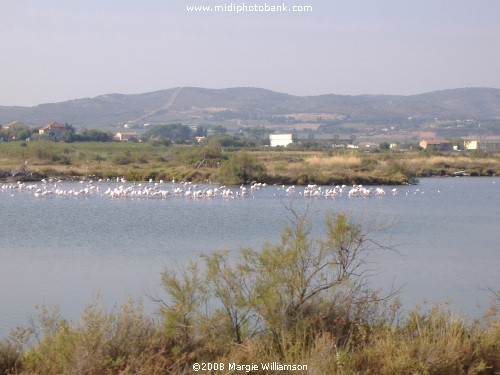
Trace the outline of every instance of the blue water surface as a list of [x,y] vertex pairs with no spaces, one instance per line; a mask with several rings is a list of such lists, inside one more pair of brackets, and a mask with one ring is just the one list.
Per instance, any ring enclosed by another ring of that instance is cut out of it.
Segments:
[[[312,213],[315,234],[321,234],[322,222],[327,211],[348,211],[357,218],[370,222],[376,218],[392,225],[382,240],[396,244],[398,252],[377,251],[370,258],[378,272],[370,281],[371,286],[387,290],[394,284],[402,287],[401,298],[405,309],[427,301],[431,303],[450,301],[452,309],[473,316],[479,316],[493,296],[486,288],[497,290],[500,286],[500,207],[500,178],[463,178],[421,179],[418,186],[397,187],[398,194],[393,196],[387,186],[385,196],[348,198],[346,194],[332,198],[306,198],[298,193],[304,189],[297,186],[295,195],[287,196],[282,186],[269,186],[239,198],[190,199],[171,197],[164,199],[127,198],[119,199],[101,195],[70,197],[51,196],[35,198],[32,190],[3,189],[0,194],[0,337],[5,337],[13,327],[28,325],[36,304],[58,305],[64,318],[78,319],[86,305],[99,293],[106,306],[119,305],[129,297],[143,300],[147,311],[153,314],[157,307],[146,295],[163,296],[160,284],[160,273],[166,265],[183,264],[203,253],[224,248],[236,249],[239,245],[259,248],[266,240],[276,242],[290,215],[289,205],[301,213],[307,209]],[[100,183],[101,192],[117,184]],[[63,182],[62,187],[70,188],[73,184]],[[164,188],[172,189],[173,185],[163,184]]]

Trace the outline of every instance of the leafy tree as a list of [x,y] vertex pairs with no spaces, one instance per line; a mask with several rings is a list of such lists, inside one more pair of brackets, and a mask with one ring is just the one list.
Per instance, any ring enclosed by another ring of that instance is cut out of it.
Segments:
[[390,144],[387,142],[382,142],[379,144],[379,148],[382,150],[389,150],[390,148]]
[[248,127],[243,130],[246,135],[251,139],[261,139],[265,137],[269,134],[269,130],[267,129],[263,126],[251,126],[253,127]]
[[170,146],[174,143],[173,142],[171,139],[163,137],[155,137],[145,138],[143,137],[144,140],[156,146],[162,145],[165,146]]
[[256,146],[256,142],[245,138],[241,138],[237,136],[223,135],[215,137],[221,145],[221,146],[226,147],[240,148],[243,147],[254,147]]
[[38,133],[38,128],[21,128],[15,129],[17,128],[11,129],[1,128],[0,131],[0,137],[4,138],[6,140],[26,140],[30,138],[33,134]]
[[194,136],[197,137],[202,137],[207,135],[207,131],[203,126],[199,125],[196,127],[196,131],[194,132]]
[[212,127],[212,130],[214,134],[218,134],[218,135],[222,134],[226,134],[228,129],[221,125],[216,125]]
[[222,149],[221,145],[218,141],[217,139],[210,139],[207,144],[203,147],[202,152],[204,158],[216,159],[222,157]]
[[167,125],[158,125],[154,126],[145,133],[145,138],[156,137],[160,137],[178,140],[187,140],[192,138],[191,130],[188,126],[180,124],[169,124]]
[[92,129],[86,130],[88,129],[81,131],[81,133],[77,135],[77,140],[83,142],[109,142],[113,140],[113,136],[111,133],[103,131],[96,129]]

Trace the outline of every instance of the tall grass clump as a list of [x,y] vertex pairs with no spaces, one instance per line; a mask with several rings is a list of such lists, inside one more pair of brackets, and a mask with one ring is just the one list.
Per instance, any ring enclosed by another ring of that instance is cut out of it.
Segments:
[[347,169],[353,168],[361,165],[361,160],[358,156],[352,155],[343,155],[345,156],[315,157],[310,157],[304,160],[306,163],[323,168],[328,168],[328,169],[332,168]]

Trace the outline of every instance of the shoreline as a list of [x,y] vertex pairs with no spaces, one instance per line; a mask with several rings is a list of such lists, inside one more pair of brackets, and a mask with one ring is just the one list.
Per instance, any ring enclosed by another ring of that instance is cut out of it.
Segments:
[[[340,177],[326,176],[298,176],[294,177],[286,176],[269,176],[256,182],[265,183],[269,185],[287,185],[306,186],[309,184],[315,184],[327,186],[334,185],[374,185],[389,186],[418,185],[418,178],[440,178],[463,177],[498,177],[498,175],[489,173],[481,174],[466,171],[463,173],[444,174],[440,173],[429,173],[425,175],[419,175],[402,181],[385,177],[359,176],[344,176]],[[41,182],[42,179],[50,179],[67,182],[106,179],[111,181],[117,178],[124,177],[128,173],[122,174],[117,173],[113,175],[105,174],[83,174],[71,172],[72,173],[45,173],[34,170],[21,171],[19,170],[4,170],[0,169],[0,182],[8,183],[25,182]],[[186,179],[186,182],[214,184],[228,184],[223,181],[195,178]],[[126,180],[129,182],[147,182],[151,179],[142,179],[130,178],[130,174]],[[153,178],[151,182],[158,182],[164,178]],[[252,181],[245,181],[241,184],[251,184]],[[239,185],[239,183],[233,185]]]
[[[294,177],[277,175],[273,176],[268,176],[255,182],[265,183],[269,185],[287,185],[306,186],[310,184],[316,184],[325,186],[338,185],[360,185],[373,186],[371,185],[392,186],[418,185],[418,178],[440,178],[463,177],[498,177],[498,174],[480,174],[472,172],[464,171],[461,173],[429,173],[412,177],[402,181],[385,177],[359,176],[343,176],[339,177],[329,176],[298,176]],[[39,182],[50,179],[63,182],[97,180],[101,179],[111,181],[117,178],[121,178],[125,175],[130,178],[124,178],[129,182],[133,182],[144,183],[152,180],[152,182],[169,181],[168,176],[164,178],[140,179],[134,178],[126,173],[122,174],[117,173],[113,175],[107,174],[89,174],[70,172],[72,173],[46,173],[35,170],[28,169],[24,170],[4,170],[0,169],[0,182],[5,183],[28,182]],[[198,176],[194,176],[194,178],[186,179],[185,182],[212,184],[228,184],[223,181],[195,178]],[[250,184],[254,181],[245,181],[233,185]]]
[[161,181],[183,181],[197,183],[215,183],[227,185],[241,185],[256,181],[269,184],[306,186],[310,184],[323,185],[404,185],[418,183],[417,179],[426,177],[481,176],[500,176],[500,153],[481,154],[408,150],[404,151],[386,150],[275,150],[242,148],[232,149],[209,145],[185,146],[167,146],[142,143],[59,143],[38,141],[28,143],[8,142],[0,145],[0,182],[33,181],[52,178],[58,180],[73,181],[123,178],[130,182]]

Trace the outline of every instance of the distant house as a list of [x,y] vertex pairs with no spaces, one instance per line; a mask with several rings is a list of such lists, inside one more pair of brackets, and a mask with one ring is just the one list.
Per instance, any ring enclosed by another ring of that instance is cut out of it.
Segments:
[[284,147],[288,146],[289,144],[293,144],[296,140],[297,138],[296,134],[270,134],[270,146],[273,147],[281,146]]
[[19,121],[15,121],[3,126],[3,129],[24,129],[29,127],[25,124]]
[[479,141],[475,140],[471,140],[473,141],[464,141],[464,148],[467,150],[475,150],[479,148]]
[[452,148],[452,144],[448,141],[444,140],[422,140],[419,145],[424,149],[430,149],[438,151],[442,151],[451,149]]
[[65,134],[67,130],[66,125],[57,122],[53,122],[43,127],[39,130],[39,134],[51,135],[56,137],[60,137],[64,135]]
[[114,135],[113,139],[117,141],[132,142],[137,141],[138,135],[136,132],[119,132]]

